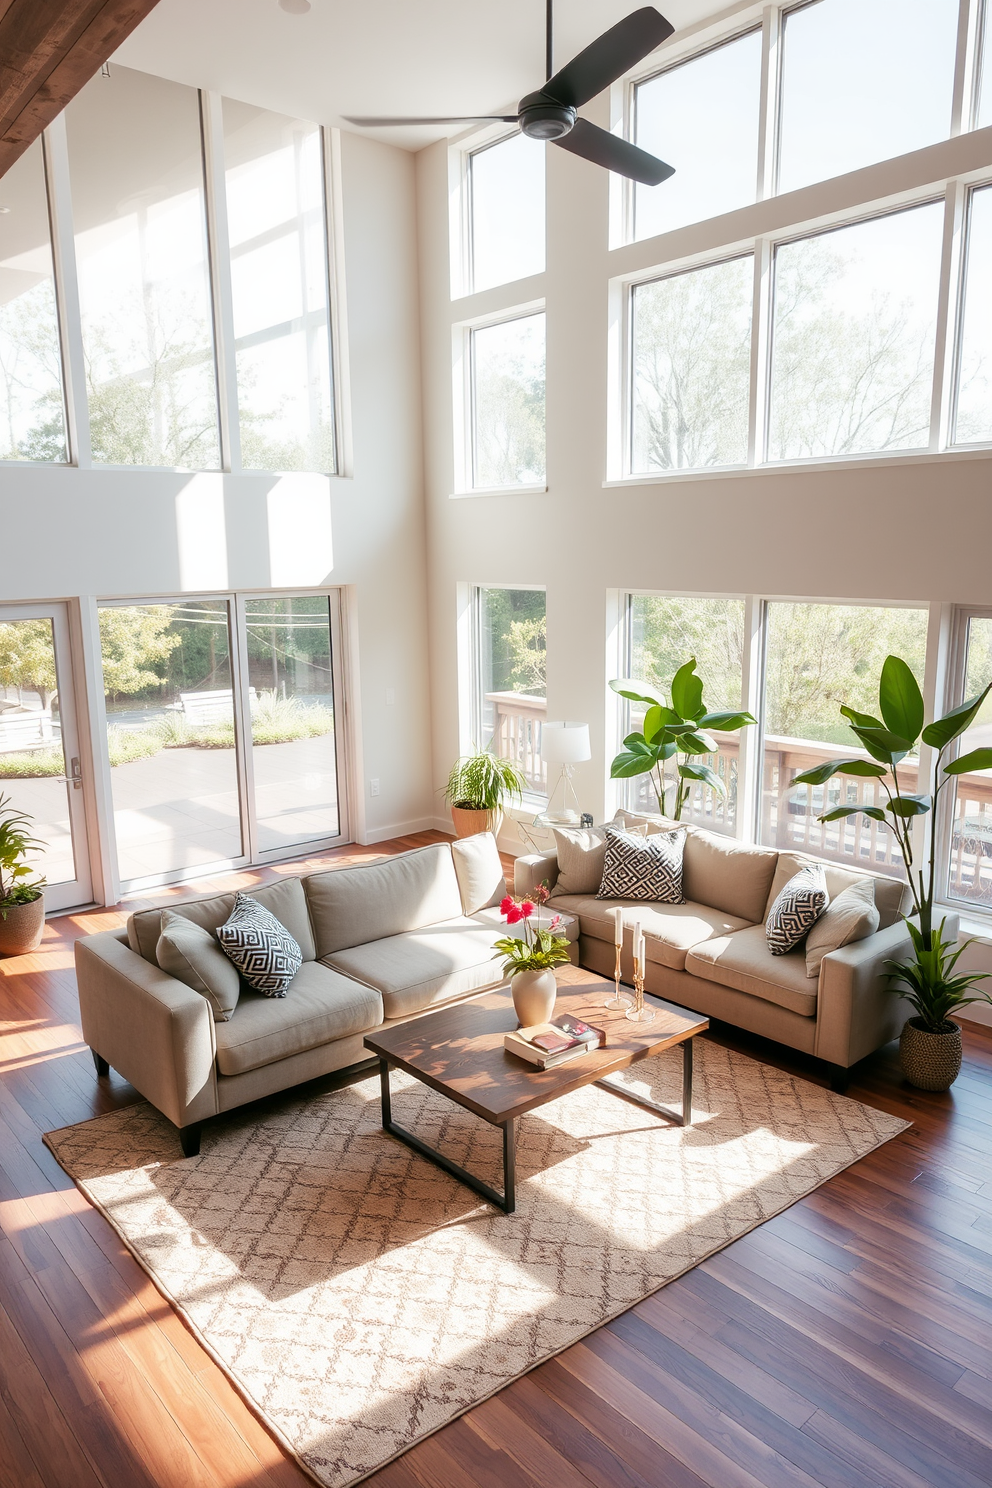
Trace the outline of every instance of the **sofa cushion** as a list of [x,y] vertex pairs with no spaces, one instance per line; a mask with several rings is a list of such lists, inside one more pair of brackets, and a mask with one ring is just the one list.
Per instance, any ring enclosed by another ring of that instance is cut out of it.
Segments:
[[776,850],[741,842],[700,828],[689,827],[684,852],[683,891],[687,899],[710,906],[742,920],[751,925],[764,920],[768,895],[778,859]]
[[[678,905],[656,905],[629,899],[602,900],[584,896],[570,896],[554,902],[554,907],[566,909],[578,918],[581,934],[613,944],[614,939],[613,909],[622,907],[624,924],[628,931],[639,921],[645,937],[645,953],[647,961],[680,970],[684,969],[688,950],[714,936],[723,936],[746,926],[746,922],[701,904],[686,901]],[[629,949],[629,933],[626,942]]]
[[[303,882],[298,876],[250,889],[250,897],[272,913],[299,944],[304,962],[316,960],[316,948],[311,928]],[[181,915],[213,933],[228,919],[234,907],[236,895],[232,893],[210,898],[165,906],[173,913]],[[135,912],[127,921],[127,934],[131,949],[156,966],[156,948],[162,925],[162,907]]]
[[618,821],[589,828],[554,828],[554,834],[557,851],[558,874],[550,897],[556,898],[564,894],[596,894],[601,884],[605,862],[607,826],[619,826],[633,835],[646,835],[646,827],[634,825],[628,828]]
[[603,876],[597,897],[607,899],[625,898],[668,904],[683,903],[683,852],[686,835],[684,828],[640,838],[611,827],[606,830],[606,847]]
[[[864,870],[854,863],[849,867],[823,862],[827,890],[831,901],[854,884],[867,877],[872,879],[875,891],[875,904],[879,914],[879,928],[884,929],[897,922],[902,909],[904,897],[908,898],[908,889],[904,882],[898,879]],[[790,851],[779,852],[777,868],[769,891],[768,910],[781,889],[792,876],[808,863],[822,861],[814,856]]]
[[461,915],[461,900],[450,845],[445,842],[387,858],[377,863],[314,874],[304,880],[318,956],[322,959],[333,953],[451,919]]
[[330,954],[324,963],[376,989],[381,995],[386,1019],[407,1016],[453,998],[499,984],[504,981],[499,960],[493,957],[493,944],[501,935],[500,928],[491,928],[459,915],[447,921],[379,939]]
[[766,940],[764,924],[739,929],[729,936],[714,938],[694,947],[686,957],[685,970],[697,976],[769,1001],[800,1015],[810,1017],[816,1015],[817,985],[807,978],[804,952],[800,950],[773,957]]
[[452,857],[461,897],[462,915],[471,916],[481,910],[498,904],[507,893],[506,883],[495,837],[491,832],[485,832],[451,842]]
[[333,1041],[378,1027],[382,1020],[382,1002],[378,992],[367,986],[361,985],[318,962],[305,962],[294,978],[285,998],[272,999],[247,987],[243,989],[236,1012],[229,1022],[216,1025],[217,1065],[220,1074],[232,1077]]
[[215,1021],[227,1022],[238,1004],[241,985],[238,971],[222,950],[214,934],[190,919],[165,908],[161,913],[162,932],[157,943],[156,958],[159,968],[199,993],[210,1003]]
[[807,977],[818,977],[823,957],[847,944],[866,938],[879,929],[879,914],[874,902],[874,882],[870,877],[866,877],[841,892],[827,907],[809,932],[805,945]]

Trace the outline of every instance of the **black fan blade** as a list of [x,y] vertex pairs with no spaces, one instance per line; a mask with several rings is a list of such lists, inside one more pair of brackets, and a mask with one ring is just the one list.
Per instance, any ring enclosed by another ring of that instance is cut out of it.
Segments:
[[543,85],[541,92],[566,105],[577,108],[597,95],[674,33],[674,26],[652,7],[647,6],[630,14],[600,36]]
[[364,127],[383,127],[401,125],[431,125],[489,120],[517,123],[517,114],[505,116],[476,115],[468,116],[434,117],[370,117],[342,116],[347,122]]
[[570,132],[561,138],[555,140],[554,144],[618,174],[647,185],[657,185],[674,174],[675,168],[625,140],[614,135],[580,117]]

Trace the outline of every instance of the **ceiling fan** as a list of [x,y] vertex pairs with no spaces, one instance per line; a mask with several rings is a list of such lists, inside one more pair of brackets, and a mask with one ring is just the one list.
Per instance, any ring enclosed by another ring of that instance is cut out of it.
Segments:
[[553,0],[546,0],[546,44],[547,80],[541,88],[522,98],[514,115],[478,115],[458,117],[345,117],[349,123],[365,127],[472,122],[490,120],[517,124],[522,133],[536,140],[549,141],[604,168],[647,185],[657,185],[672,175],[675,168],[627,141],[577,116],[577,109],[605,89],[673,33],[674,26],[650,5],[629,14],[594,41],[557,72],[553,73]]

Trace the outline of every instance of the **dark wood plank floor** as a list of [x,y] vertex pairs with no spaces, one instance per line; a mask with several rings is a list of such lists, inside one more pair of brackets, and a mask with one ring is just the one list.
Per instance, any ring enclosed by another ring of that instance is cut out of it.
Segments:
[[[913,1128],[787,1211],[453,1423],[368,1480],[376,1488],[792,1488],[988,1488],[992,1481],[992,1037],[968,1031],[964,1072],[950,1095],[929,1097],[902,1084],[891,1049],[860,1066],[850,1094],[913,1121]],[[286,1488],[311,1481],[281,1451],[100,1217],[76,1191],[41,1142],[41,1133],[138,1098],[118,1076],[99,1084],[79,1035],[71,944],[81,934],[121,923],[119,911],[101,910],[52,920],[36,955],[0,962],[0,1486],[8,1488]],[[823,1079],[811,1061],[721,1028],[713,1036],[819,1082]],[[311,861],[346,863],[437,839],[425,834],[372,849],[347,848]],[[216,885],[203,880],[155,900],[202,896]],[[247,886],[279,870],[229,876],[215,886]]]

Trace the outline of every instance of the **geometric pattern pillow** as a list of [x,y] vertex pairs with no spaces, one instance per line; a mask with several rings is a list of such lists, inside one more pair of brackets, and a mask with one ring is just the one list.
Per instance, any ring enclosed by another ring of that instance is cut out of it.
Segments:
[[231,915],[216,933],[222,949],[250,986],[270,997],[284,997],[291,982],[302,963],[302,952],[298,943],[273,914],[247,895],[238,891]]
[[685,828],[640,838],[608,826],[606,833],[606,846],[604,871],[597,898],[622,898],[674,904],[683,904],[683,851],[687,833]]
[[823,866],[817,863],[806,865],[787,882],[773,903],[766,920],[766,938],[772,955],[783,955],[790,951],[802,941],[828,904],[829,899]]

